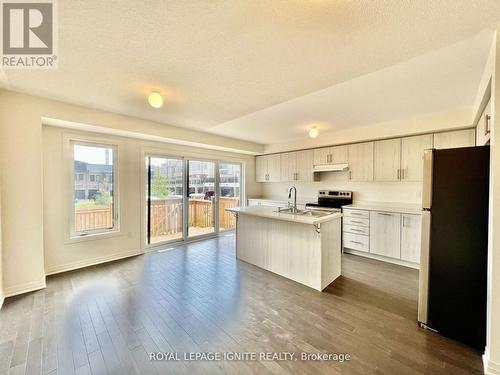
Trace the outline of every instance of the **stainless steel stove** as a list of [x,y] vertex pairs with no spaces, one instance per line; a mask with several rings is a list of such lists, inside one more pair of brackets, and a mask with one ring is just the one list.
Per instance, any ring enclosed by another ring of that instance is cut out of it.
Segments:
[[318,201],[316,202],[307,203],[306,206],[307,209],[315,209],[322,210],[335,211],[340,212],[342,206],[352,204],[352,192],[348,191],[320,190],[318,194]]

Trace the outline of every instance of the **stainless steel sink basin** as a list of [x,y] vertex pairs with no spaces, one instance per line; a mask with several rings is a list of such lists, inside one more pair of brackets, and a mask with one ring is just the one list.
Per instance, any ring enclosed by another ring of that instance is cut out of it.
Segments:
[[307,216],[316,217],[320,217],[325,216],[331,214],[331,212],[322,211],[316,210],[298,210],[295,212],[293,212],[293,208],[288,208],[284,209],[280,209],[275,212],[293,215]]

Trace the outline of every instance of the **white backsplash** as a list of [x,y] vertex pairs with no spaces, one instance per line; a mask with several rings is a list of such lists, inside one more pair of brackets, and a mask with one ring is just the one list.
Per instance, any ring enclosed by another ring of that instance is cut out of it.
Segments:
[[356,182],[348,181],[348,172],[325,172],[321,174],[321,180],[317,182],[291,182],[269,183],[263,183],[262,191],[265,198],[282,199],[287,199],[288,188],[293,185],[297,187],[297,195],[298,199],[316,199],[319,190],[345,190],[353,192],[353,197],[355,202],[377,202],[390,203],[421,204],[422,182]]

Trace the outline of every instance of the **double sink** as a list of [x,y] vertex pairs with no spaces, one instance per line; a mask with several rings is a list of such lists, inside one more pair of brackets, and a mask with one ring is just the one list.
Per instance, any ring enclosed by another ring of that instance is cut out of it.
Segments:
[[279,208],[276,212],[286,214],[304,216],[316,217],[320,217],[328,215],[330,215],[334,212],[327,211],[315,210],[298,210],[300,209],[294,210],[293,206],[288,208],[284,208],[284,209]]

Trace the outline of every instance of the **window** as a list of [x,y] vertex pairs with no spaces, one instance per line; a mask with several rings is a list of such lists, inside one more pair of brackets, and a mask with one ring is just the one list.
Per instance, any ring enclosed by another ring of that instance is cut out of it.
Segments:
[[[74,180],[72,210],[72,237],[112,231],[117,228],[117,211],[116,188],[113,183],[116,165],[116,147],[72,142]],[[86,174],[90,175],[88,181],[82,177]],[[111,178],[99,178],[102,176],[111,176]]]

